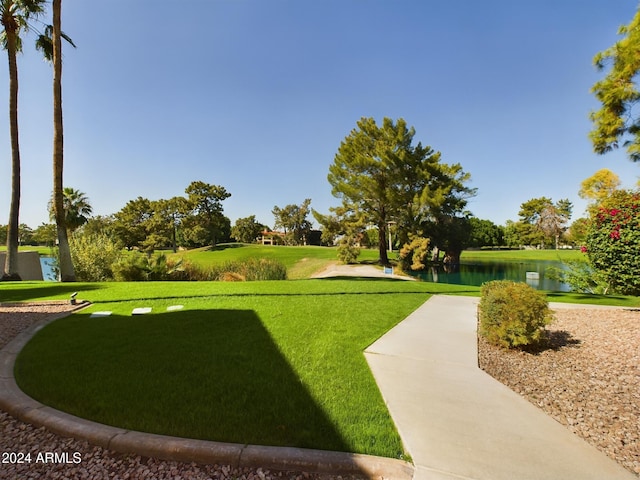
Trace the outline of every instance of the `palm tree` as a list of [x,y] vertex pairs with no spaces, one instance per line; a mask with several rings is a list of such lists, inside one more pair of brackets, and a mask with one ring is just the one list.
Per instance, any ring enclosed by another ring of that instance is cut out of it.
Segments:
[[[92,207],[86,194],[73,188],[65,187],[62,192],[63,194],[63,220],[67,230],[67,237],[81,226],[85,224],[92,213]],[[54,196],[53,196],[49,203],[49,211],[51,220],[55,219]]]
[[[72,220],[69,225],[69,211],[65,206],[65,189],[63,189],[63,126],[62,103],[62,49],[61,42],[63,38],[73,46],[75,45],[70,38],[61,31],[61,6],[62,0],[52,0],[53,24],[45,29],[45,34],[40,36],[36,43],[36,47],[43,52],[45,59],[53,63],[53,87],[54,129],[53,152],[53,187],[52,216],[55,221],[58,241],[60,278],[61,282],[71,282],[76,280],[68,240],[68,232],[74,230],[83,223],[75,224],[79,219]],[[81,193],[70,189],[69,194]],[[91,210],[89,205],[89,215]]]
[[21,30],[28,30],[28,19],[36,16],[42,12],[44,8],[45,0],[0,0],[0,23],[2,27],[0,38],[3,48],[7,50],[9,69],[9,114],[12,157],[12,189],[7,236],[7,254],[2,279],[20,279],[18,272],[18,238],[20,195],[20,161],[18,123],[18,84],[17,53],[21,51],[22,42],[19,35]]

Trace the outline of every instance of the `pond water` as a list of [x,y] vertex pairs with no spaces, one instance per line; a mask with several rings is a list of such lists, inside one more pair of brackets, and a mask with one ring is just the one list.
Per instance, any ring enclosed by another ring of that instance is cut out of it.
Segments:
[[[484,283],[493,280],[503,280],[524,281],[533,287],[541,290],[570,292],[569,286],[546,277],[546,269],[551,266],[562,268],[562,263],[555,261],[515,262],[480,262],[476,261],[467,263],[463,262],[457,271],[447,271],[441,266],[431,268],[427,271],[412,274],[423,280],[431,282],[465,285],[480,286]],[[55,260],[51,257],[40,257],[43,274],[43,279],[49,281],[57,281],[53,266]],[[527,278],[527,272],[537,272],[539,279]]]
[[[481,262],[476,261],[467,263],[462,262],[457,270],[447,272],[442,266],[430,268],[426,271],[412,274],[425,281],[440,283],[479,286],[486,282],[493,280],[508,280],[524,282],[539,290],[560,291],[566,292],[570,290],[569,285],[547,278],[546,269],[551,266],[562,268],[562,263],[555,261],[515,262]],[[527,275],[527,272],[535,272],[532,274]]]
[[54,257],[42,257],[41,255],[40,260],[43,276],[44,281],[58,281],[53,267],[54,263]]

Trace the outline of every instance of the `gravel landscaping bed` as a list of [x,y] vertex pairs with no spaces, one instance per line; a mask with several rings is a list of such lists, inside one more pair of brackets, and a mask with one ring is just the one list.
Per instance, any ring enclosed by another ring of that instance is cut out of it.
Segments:
[[640,475],[640,309],[556,309],[556,321],[547,327],[549,334],[549,348],[535,352],[511,351],[490,345],[480,337],[478,341],[479,366],[486,372],[540,408],[559,422],[635,474]]
[[[146,479],[197,480],[267,480],[271,479],[320,480],[352,480],[353,476],[333,476],[312,474],[303,472],[277,472],[259,468],[253,469],[245,468],[239,469],[224,465],[205,465],[180,463],[114,452],[73,439],[63,438],[42,428],[36,428],[0,411],[0,473],[1,480],[29,479],[82,479],[99,480],[103,479],[138,480]],[[0,304],[0,349],[18,334],[35,323],[75,308],[66,301],[23,304]],[[62,462],[45,462],[47,453],[55,453]],[[18,463],[19,459],[25,460],[25,454],[30,454],[31,463]]]

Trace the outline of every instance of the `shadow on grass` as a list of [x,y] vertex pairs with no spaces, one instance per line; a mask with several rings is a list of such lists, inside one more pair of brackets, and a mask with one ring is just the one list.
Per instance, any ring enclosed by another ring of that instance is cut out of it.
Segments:
[[370,282],[368,281],[379,282],[405,282],[410,280],[399,279],[397,278],[376,277],[358,276],[343,275],[341,276],[335,276],[318,278],[318,280],[328,281],[337,280],[354,280],[363,281]]
[[308,297],[337,296],[366,296],[415,294],[434,295],[438,294],[445,295],[479,296],[479,290],[454,290],[448,291],[443,289],[425,290],[415,290],[410,290],[396,291],[392,290],[386,291],[362,292],[309,292],[293,293],[289,292],[277,293],[251,293],[207,294],[164,296],[155,296],[130,298],[126,299],[97,300],[94,304],[127,303],[134,303],[144,301],[154,301],[161,300],[174,301],[192,299],[200,299],[211,298],[209,299],[232,297],[299,297],[303,296]]
[[246,244],[240,243],[228,243],[224,244],[220,244],[208,248],[207,251],[223,251],[229,249],[233,249],[246,247]]
[[133,317],[116,315],[91,319],[88,314],[77,314],[50,324],[29,342],[19,356],[16,366],[16,377],[21,388],[32,397],[55,408],[102,423],[140,431],[183,437],[246,444],[305,447],[348,452],[349,447],[288,362],[254,311],[212,309],[151,314]]

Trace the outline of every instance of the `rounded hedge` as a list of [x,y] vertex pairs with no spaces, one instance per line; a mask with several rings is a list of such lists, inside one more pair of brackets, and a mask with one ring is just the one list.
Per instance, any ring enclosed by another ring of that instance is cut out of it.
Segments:
[[549,324],[554,319],[552,313],[548,306],[548,302],[545,295],[524,283],[500,280],[485,283],[481,289],[481,300],[479,306],[479,333],[492,344],[510,348],[525,346],[537,343],[543,338],[545,326]]

